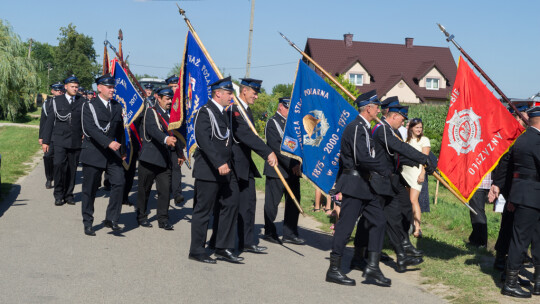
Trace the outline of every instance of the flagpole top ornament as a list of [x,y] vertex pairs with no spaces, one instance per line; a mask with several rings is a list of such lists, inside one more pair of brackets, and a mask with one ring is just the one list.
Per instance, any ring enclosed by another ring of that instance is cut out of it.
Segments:
[[437,23],[437,24],[439,28],[447,38],[446,41],[448,42],[453,41],[454,37],[454,35],[449,34],[446,30],[444,26],[439,23]]
[[123,34],[121,29],[119,29],[118,35],[118,39],[122,41],[123,39]]
[[177,3],[176,4],[177,6],[180,14],[185,18],[186,17],[185,14],[185,10],[181,9]]

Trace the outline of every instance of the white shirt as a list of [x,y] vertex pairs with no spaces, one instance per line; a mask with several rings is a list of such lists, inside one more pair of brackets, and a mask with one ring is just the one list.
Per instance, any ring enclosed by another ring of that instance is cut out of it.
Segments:
[[221,105],[216,101],[212,98],[211,101],[217,106],[221,113],[223,113],[224,107]]
[[359,114],[360,117],[364,120],[367,125],[367,126],[371,126],[370,122],[365,118],[361,115]]
[[68,101],[68,102],[71,106],[72,100],[73,97],[73,102],[75,97],[76,96],[72,96],[66,93],[65,96]]
[[[99,94],[98,96],[99,98],[105,107],[106,108],[108,108],[108,105],[110,101],[104,100]],[[111,110],[112,112],[112,109]]]
[[238,98],[239,101],[246,110],[248,109],[249,105],[245,102],[239,97]]

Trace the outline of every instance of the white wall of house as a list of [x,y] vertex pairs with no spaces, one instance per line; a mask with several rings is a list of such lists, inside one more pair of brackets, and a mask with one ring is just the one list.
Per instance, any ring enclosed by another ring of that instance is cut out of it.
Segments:
[[386,97],[393,96],[398,96],[399,101],[402,103],[420,103],[420,100],[407,84],[402,80],[400,80],[397,84],[388,91],[381,99],[382,100],[386,99]]
[[428,78],[432,78],[439,79],[439,89],[445,89],[446,87],[446,80],[445,82],[444,77],[439,71],[439,70],[434,67],[423,77],[423,78],[419,80],[419,87],[421,87],[425,88],[426,86],[426,79]]
[[363,76],[363,84],[370,84],[370,78],[368,73],[366,69],[358,62],[357,62],[345,73],[348,80],[351,73],[352,74],[362,74]]

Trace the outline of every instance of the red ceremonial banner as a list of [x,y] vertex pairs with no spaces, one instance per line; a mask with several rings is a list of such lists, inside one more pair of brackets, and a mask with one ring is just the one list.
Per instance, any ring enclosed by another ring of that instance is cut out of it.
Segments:
[[177,129],[181,126],[183,118],[183,114],[182,91],[181,86],[183,77],[181,68],[179,75],[178,85],[175,90],[173,98],[170,112],[169,125],[169,130]]
[[465,200],[469,201],[487,173],[491,171],[498,163],[502,155],[507,152],[516,139],[520,136],[524,129],[484,84],[464,60],[460,56],[455,83],[450,98],[450,105],[446,120],[441,147],[438,168],[442,175],[447,181]]

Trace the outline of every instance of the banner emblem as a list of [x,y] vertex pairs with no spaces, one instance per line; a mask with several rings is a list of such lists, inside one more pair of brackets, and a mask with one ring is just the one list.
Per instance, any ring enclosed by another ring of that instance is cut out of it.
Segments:
[[321,143],[329,128],[330,127],[325,117],[323,112],[319,110],[313,110],[303,117],[303,123],[304,129],[306,133],[304,136],[304,144],[313,146],[318,147]]
[[474,113],[472,107],[469,109],[465,109],[461,111],[455,111],[451,119],[447,121],[448,127],[448,136],[449,142],[448,146],[452,147],[456,151],[459,156],[462,153],[466,154],[472,151],[474,151],[478,143],[482,142],[481,133],[480,116]]
[[295,152],[296,148],[297,148],[298,144],[297,140],[288,136],[285,136],[284,140],[283,138],[283,145],[282,147],[286,150],[290,152]]

